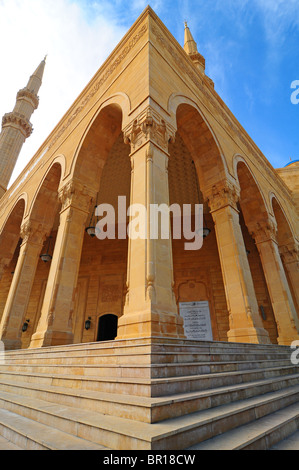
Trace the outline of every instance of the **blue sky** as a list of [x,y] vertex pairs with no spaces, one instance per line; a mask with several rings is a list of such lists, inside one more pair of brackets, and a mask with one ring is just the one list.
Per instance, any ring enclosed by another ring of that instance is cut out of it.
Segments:
[[[299,78],[299,0],[163,0],[152,0],[151,6],[177,40],[183,45],[184,29],[184,20],[187,20],[199,50],[206,60],[206,72],[214,81],[216,90],[271,163],[276,168],[284,166],[292,159],[299,159],[299,105],[291,104],[291,83]],[[0,101],[0,115],[10,111],[14,105],[16,92],[25,85],[31,73],[43,57],[48,54],[44,83],[40,92],[40,106],[33,116],[34,133],[25,144],[14,175],[14,179],[30,159],[93,75],[149,2],[141,0],[124,1],[116,0],[0,0],[0,61],[7,63],[6,74],[1,74]]]

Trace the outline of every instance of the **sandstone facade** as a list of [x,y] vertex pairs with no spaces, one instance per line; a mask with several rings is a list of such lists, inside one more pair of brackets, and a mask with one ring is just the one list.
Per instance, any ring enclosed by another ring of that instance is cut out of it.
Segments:
[[[8,349],[35,348],[109,339],[111,314],[118,319],[117,340],[154,337],[185,338],[184,326],[179,311],[179,302],[208,301],[214,341],[223,341],[288,345],[299,338],[299,163],[294,163],[283,169],[275,170],[244,130],[216,92],[212,80],[205,75],[205,63],[186,24],[185,51],[177,42],[149,6],[138,19],[80,95],[11,187],[5,190],[20,146],[30,132],[29,117],[37,104],[35,92],[19,94],[17,98],[27,99],[18,120],[8,116],[3,121],[0,173],[1,197],[0,204],[0,338]],[[92,219],[96,203],[108,203],[117,208],[118,196],[126,196],[127,204],[141,204],[148,208],[150,204],[203,204],[205,223],[211,231],[199,251],[185,251],[184,240],[158,239],[133,240],[128,238],[104,240],[89,236],[86,229]],[[52,258],[45,264],[40,256],[49,252]]]

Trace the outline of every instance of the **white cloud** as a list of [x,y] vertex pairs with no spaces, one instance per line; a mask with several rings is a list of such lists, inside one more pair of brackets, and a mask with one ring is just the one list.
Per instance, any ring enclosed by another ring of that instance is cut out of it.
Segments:
[[32,135],[23,146],[12,180],[18,175],[32,157],[63,115],[110,53],[126,31],[124,27],[118,25],[111,16],[107,17],[105,11],[97,12],[93,10],[94,16],[90,19],[87,8],[83,3],[66,0],[0,0],[0,42],[2,46],[0,53],[1,69],[0,104],[0,115],[13,110],[17,91],[25,86],[30,76],[47,53],[48,55],[43,83],[39,93],[40,99],[40,105],[33,115],[31,121],[35,129]]

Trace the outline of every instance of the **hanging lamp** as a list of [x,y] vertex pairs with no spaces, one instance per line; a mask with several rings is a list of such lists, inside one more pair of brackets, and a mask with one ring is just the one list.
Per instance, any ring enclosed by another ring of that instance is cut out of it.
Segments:
[[52,260],[52,256],[50,255],[50,251],[51,241],[52,237],[50,235],[48,243],[48,247],[46,253],[41,254],[40,257],[42,260],[42,261],[46,263]]
[[203,231],[203,238],[206,238],[211,232],[212,231],[208,228],[206,223],[204,213],[203,215],[204,224]]
[[[90,218],[89,225],[90,226],[86,227],[85,232],[92,238],[94,238],[96,235],[96,230],[97,218],[95,214],[96,214],[96,209],[98,205],[98,203],[96,199],[96,204]],[[98,200],[98,195],[97,198]]]

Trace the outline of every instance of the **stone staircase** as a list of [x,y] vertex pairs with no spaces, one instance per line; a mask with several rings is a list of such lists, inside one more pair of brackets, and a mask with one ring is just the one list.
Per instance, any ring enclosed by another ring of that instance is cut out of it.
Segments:
[[153,338],[62,346],[6,352],[4,364],[0,365],[0,436],[22,449],[150,450],[261,449],[282,448],[284,439],[289,437],[289,444],[298,448],[299,410],[299,368],[291,363],[291,349],[285,346],[259,345],[218,342],[200,342]]

